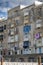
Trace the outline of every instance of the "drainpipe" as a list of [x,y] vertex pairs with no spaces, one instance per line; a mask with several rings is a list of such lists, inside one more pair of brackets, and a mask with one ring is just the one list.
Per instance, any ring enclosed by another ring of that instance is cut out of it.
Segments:
[[41,56],[38,56],[38,65],[41,65]]

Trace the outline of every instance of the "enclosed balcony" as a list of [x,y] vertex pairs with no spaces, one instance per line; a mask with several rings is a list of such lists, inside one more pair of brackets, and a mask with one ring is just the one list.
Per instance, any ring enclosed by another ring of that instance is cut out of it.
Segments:
[[0,27],[0,32],[3,32],[3,27],[4,26]]
[[39,18],[36,22],[36,28],[42,27],[42,20],[40,19]]
[[14,28],[9,30],[8,31],[8,35],[11,35],[9,36],[14,35]]
[[0,35],[0,40],[3,40],[3,35]]
[[28,49],[31,44],[29,41],[24,41],[23,45],[23,49],[24,47],[26,49],[27,47]]
[[14,30],[15,34],[18,34],[19,30],[16,26]]
[[20,16],[20,11],[16,10],[15,13],[15,17]]
[[14,36],[9,36],[8,39],[8,43],[12,43],[16,40],[14,40]]
[[23,39],[25,41],[31,40],[31,33],[27,34],[24,34]]
[[36,47],[38,47],[42,46],[42,39],[38,39],[40,40],[36,40]]
[[22,50],[22,54],[31,54],[31,50],[27,49],[23,49],[25,50]]
[[15,35],[15,42],[18,42],[19,40],[19,35]]
[[38,7],[36,10],[36,12],[37,18],[41,18],[42,16],[42,7]]
[[25,34],[29,33],[29,32],[31,29],[31,25],[26,25],[23,27],[23,31]]
[[38,53],[43,53],[42,51],[43,49],[42,47],[38,47],[35,49],[35,53],[40,54]]
[[4,30],[6,30],[6,25],[4,25]]
[[29,15],[29,13],[27,12],[25,12],[24,15],[25,16]]

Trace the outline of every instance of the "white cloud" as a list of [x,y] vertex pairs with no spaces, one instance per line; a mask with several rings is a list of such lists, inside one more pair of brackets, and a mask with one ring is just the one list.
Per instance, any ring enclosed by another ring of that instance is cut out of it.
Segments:
[[11,8],[7,8],[3,7],[5,8],[0,8],[0,11],[4,12],[8,12],[6,11],[10,9]]
[[35,5],[38,6],[43,4],[42,2],[36,1],[35,0]]

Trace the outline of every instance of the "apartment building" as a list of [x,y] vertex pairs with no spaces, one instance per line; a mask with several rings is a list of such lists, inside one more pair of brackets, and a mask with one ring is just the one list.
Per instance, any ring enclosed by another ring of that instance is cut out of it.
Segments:
[[[3,39],[6,39],[4,43],[4,46],[6,47],[4,47],[6,51],[5,50],[5,54],[3,54],[3,55],[5,59],[3,59],[7,61],[20,62],[33,62],[31,61],[35,62],[38,61],[38,55],[42,54],[41,55],[43,54],[43,6],[42,5],[40,6],[35,6],[34,4],[29,6],[28,6],[22,9],[21,10],[20,6],[18,6],[8,11],[8,18],[6,22],[6,34],[7,35],[3,34],[7,37]],[[43,56],[41,56],[42,58],[42,62],[43,60]],[[36,56],[37,54],[37,58]]]
[[[35,6],[33,5],[30,6],[23,9],[20,9],[20,6],[16,7],[9,11],[8,12],[8,46],[10,49],[11,51],[12,49],[12,54],[17,56],[15,57],[17,58],[14,58],[16,62],[17,61],[27,61],[27,57],[26,59],[24,55],[24,57],[25,58],[21,57],[21,55],[23,55],[30,54],[34,52],[32,51],[33,45],[33,37],[32,39],[33,35],[33,30],[31,29],[35,29],[32,27],[34,27],[33,23],[30,22],[30,18],[29,14],[30,16],[30,11],[32,10],[29,10]],[[20,56],[20,57],[17,57],[19,54]],[[33,16],[33,15],[32,14],[32,16]],[[22,60],[19,60],[20,59]]]

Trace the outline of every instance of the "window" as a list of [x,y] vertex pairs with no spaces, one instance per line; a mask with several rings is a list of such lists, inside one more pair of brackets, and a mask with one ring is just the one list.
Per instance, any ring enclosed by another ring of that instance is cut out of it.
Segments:
[[5,51],[4,50],[3,55],[6,55]]
[[9,50],[8,55],[10,55],[10,51]]
[[43,64],[43,57],[41,57],[41,61]]
[[29,12],[25,12],[24,15],[25,16],[29,15]]
[[24,62],[24,58],[19,58],[19,62]]
[[0,27],[0,32],[3,32],[3,27],[4,26]]
[[11,22],[7,25],[12,28],[13,26],[14,28],[14,23],[11,23]]
[[8,34],[11,35],[15,34],[14,33],[14,29],[10,29],[9,31],[8,29]]
[[25,54],[30,54],[31,53],[29,49],[30,48],[27,48],[22,51],[24,55]]
[[1,54],[2,56],[2,52],[1,50]]
[[36,28],[40,28],[42,25],[42,20],[38,19],[36,22]]
[[15,35],[15,42],[18,42],[18,35]]
[[15,40],[14,36],[9,36],[8,39],[8,43],[12,42],[16,41]]
[[31,23],[34,19],[35,21],[34,13],[34,9],[32,7],[30,11],[29,9],[29,15],[30,21]]
[[33,57],[29,57],[28,60],[28,62],[36,62],[37,59]]
[[6,29],[6,25],[4,25],[4,31]]
[[24,41],[23,46],[23,48],[28,48],[30,43],[28,42],[30,41]]
[[24,16],[30,15],[29,14],[29,10],[27,8],[23,10]]
[[3,40],[3,35],[0,35],[0,40]]
[[14,24],[11,24],[11,27],[14,27]]
[[18,33],[18,28],[15,27],[14,31],[17,35]]
[[41,47],[39,47],[39,53],[41,53]]
[[43,15],[41,14],[42,12],[42,8],[39,8],[37,11],[37,15],[39,16]]
[[16,25],[19,25],[20,24],[20,20],[16,20]]

